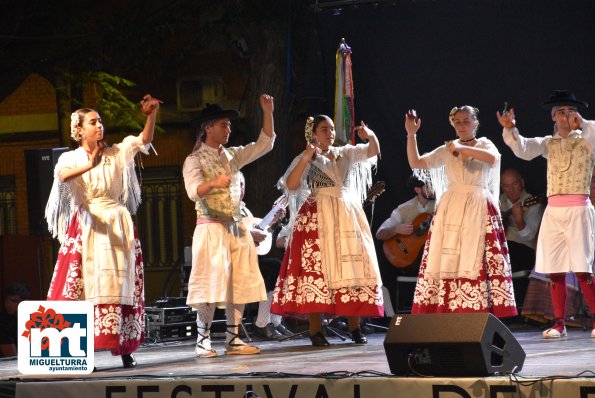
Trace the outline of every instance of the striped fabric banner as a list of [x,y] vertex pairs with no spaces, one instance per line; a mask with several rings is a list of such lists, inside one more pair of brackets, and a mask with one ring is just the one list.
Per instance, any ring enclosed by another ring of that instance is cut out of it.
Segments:
[[336,143],[343,145],[349,142],[355,145],[355,135],[353,134],[354,122],[354,98],[351,57],[351,49],[347,44],[343,38],[336,53],[336,75],[334,121],[336,133]]

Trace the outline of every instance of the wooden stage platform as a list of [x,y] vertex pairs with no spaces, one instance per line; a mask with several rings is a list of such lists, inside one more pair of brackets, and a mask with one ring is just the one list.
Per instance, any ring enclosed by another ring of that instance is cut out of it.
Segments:
[[224,356],[223,340],[215,340],[214,345],[221,356],[207,359],[194,357],[194,340],[185,340],[145,345],[135,354],[139,365],[133,369],[122,369],[120,357],[112,357],[109,352],[97,352],[95,358],[96,372],[76,378],[38,377],[21,375],[18,371],[16,358],[0,360],[0,397],[82,397],[86,398],[169,397],[181,398],[210,397],[341,397],[443,397],[575,397],[580,398],[595,397],[595,338],[590,338],[590,330],[570,329],[568,337],[558,340],[543,340],[539,328],[524,327],[509,327],[527,354],[523,369],[516,376],[464,377],[399,377],[391,375],[383,344],[385,332],[378,332],[368,335],[368,345],[359,346],[330,337],[331,346],[327,348],[313,348],[309,340],[301,337],[281,342],[253,340],[261,349],[261,354],[250,356]]

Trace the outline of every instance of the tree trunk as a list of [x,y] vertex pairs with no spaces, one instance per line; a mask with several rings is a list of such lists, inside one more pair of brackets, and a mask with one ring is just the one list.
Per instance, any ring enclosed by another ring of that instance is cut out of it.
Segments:
[[276,138],[274,147],[272,151],[246,168],[246,196],[252,210],[256,214],[262,216],[270,210],[273,202],[281,193],[276,187],[276,182],[284,172],[283,160],[288,141],[288,130],[292,105],[292,96],[288,97],[284,91],[285,82],[286,35],[281,35],[278,29],[270,29],[261,25],[260,29],[252,29],[253,36],[251,42],[259,44],[252,45],[251,67],[252,71],[246,96],[246,121],[253,131],[259,131],[262,124],[262,112],[259,101],[259,96],[266,93],[273,96],[275,108],[274,119]]
[[55,75],[53,78],[53,84],[56,89],[56,97],[57,109],[58,125],[60,140],[60,146],[71,147],[70,122],[70,118],[72,111],[71,86],[70,83],[59,74]]

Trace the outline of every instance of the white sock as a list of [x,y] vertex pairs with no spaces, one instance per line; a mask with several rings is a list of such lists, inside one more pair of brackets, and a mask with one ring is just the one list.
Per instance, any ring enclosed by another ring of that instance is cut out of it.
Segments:
[[271,314],[270,319],[271,317],[271,322],[275,327],[280,325],[282,321],[283,317],[280,315],[275,314]]
[[255,324],[257,327],[262,328],[268,324],[272,322],[272,316],[274,316],[270,311],[272,297],[273,291],[267,293],[267,300],[259,302],[259,305],[257,317]]
[[245,305],[243,304],[227,304],[225,309],[226,321],[226,344],[229,344],[236,336],[239,341],[239,326],[242,320],[242,317]]
[[196,309],[197,313],[197,317],[196,319],[198,336],[197,337],[197,341],[199,341],[204,337],[210,337],[210,327],[213,319],[216,306],[212,303],[200,303]]

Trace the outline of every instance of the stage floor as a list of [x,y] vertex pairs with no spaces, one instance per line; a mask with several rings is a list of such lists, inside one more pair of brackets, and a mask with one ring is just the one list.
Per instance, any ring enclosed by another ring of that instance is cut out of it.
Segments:
[[[133,369],[122,369],[120,359],[105,351],[95,352],[95,365],[98,370],[91,374],[69,379],[55,376],[46,377],[21,375],[18,371],[16,358],[0,360],[0,384],[4,390],[2,397],[38,396],[39,392],[47,392],[46,396],[77,396],[94,397],[92,390],[103,390],[98,396],[113,396],[105,392],[110,386],[129,395],[114,393],[113,397],[142,396],[130,391],[148,383],[162,383],[151,387],[163,392],[170,391],[165,395],[145,395],[150,396],[201,396],[241,397],[245,395],[177,395],[183,386],[191,386],[196,383],[209,386],[225,384],[234,391],[250,388],[261,389],[261,397],[276,396],[293,397],[326,396],[320,389],[326,389],[329,397],[339,396],[343,398],[371,396],[391,386],[392,391],[401,391],[402,396],[425,396],[441,386],[458,389],[460,396],[467,396],[464,391],[472,392],[480,384],[488,394],[490,388],[511,388],[513,379],[506,376],[493,376],[482,378],[453,377],[443,378],[398,377],[391,375],[383,344],[385,332],[368,334],[368,344],[358,346],[334,337],[328,338],[332,346],[323,348],[312,347],[309,339],[298,337],[281,343],[254,339],[253,343],[261,348],[261,354],[246,356],[224,356],[223,340],[214,340],[214,347],[220,355],[214,358],[196,358],[194,354],[194,339],[143,345],[135,355],[139,366]],[[540,329],[522,324],[518,327],[508,326],[527,354],[523,368],[513,380],[519,393],[524,388],[530,391],[536,387],[521,387],[516,381],[521,380],[552,379],[575,383],[572,388],[595,393],[595,339],[590,337],[591,330],[569,329],[568,337],[557,340],[543,340]],[[299,385],[301,389],[293,395],[286,388]],[[272,390],[263,394],[264,383]],[[50,392],[57,387],[60,395],[55,395]],[[564,394],[574,395],[571,390],[564,389]],[[398,396],[380,393],[376,396]],[[175,383],[170,386],[163,383]]]
[[[368,345],[356,345],[330,336],[331,347],[319,348],[311,346],[309,339],[299,337],[281,342],[253,340],[253,344],[261,348],[261,354],[248,356],[224,356],[224,340],[214,340],[214,347],[220,355],[214,358],[196,358],[194,354],[194,339],[143,345],[135,355],[139,365],[133,369],[122,369],[120,357],[112,357],[109,352],[101,351],[95,353],[96,371],[83,377],[87,379],[142,376],[147,377],[187,377],[241,375],[259,375],[265,377],[271,373],[285,373],[291,375],[317,375],[333,373],[373,374],[391,376],[383,344],[385,332],[378,332],[368,335]],[[568,329],[568,337],[556,340],[543,340],[540,328],[524,326],[517,328],[509,327],[527,354],[523,368],[517,375],[527,377],[541,377],[558,376],[575,377],[586,371],[595,371],[595,338],[590,337],[591,330]],[[0,360],[0,380],[40,380],[38,376],[21,375],[18,371],[17,362],[15,358]],[[595,375],[591,373],[583,375],[588,377]]]

